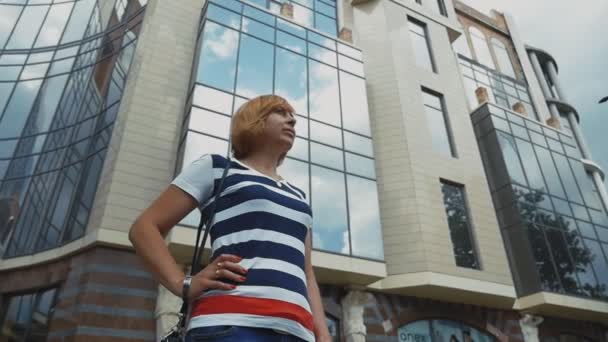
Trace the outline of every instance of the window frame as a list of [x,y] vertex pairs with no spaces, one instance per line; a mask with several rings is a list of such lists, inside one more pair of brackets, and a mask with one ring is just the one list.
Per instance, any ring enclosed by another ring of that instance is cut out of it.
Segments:
[[[414,54],[414,59],[416,60],[416,64],[419,68],[427,70],[431,71],[434,73],[438,73],[437,67],[433,52],[432,44],[427,24],[411,16],[407,16],[407,20],[408,30],[412,43],[412,47]],[[413,32],[410,25],[415,25],[422,28],[424,35],[423,37],[425,42],[426,48],[429,58],[430,70],[427,66],[423,65],[419,62],[415,52],[416,46],[413,42],[412,34],[419,35],[417,32]]]
[[[452,130],[444,95],[440,93],[426,87],[422,86],[421,89],[424,97],[424,93],[438,98],[440,102],[443,121],[446,133],[446,136],[450,150],[451,158],[458,159],[458,153],[456,148],[453,130]],[[425,115],[425,120],[428,115],[427,111],[427,107],[423,99],[423,104]],[[427,127],[431,131],[430,123],[427,118]],[[440,151],[434,151],[439,153],[443,155]],[[433,107],[431,108],[438,109]]]
[[[467,217],[467,231],[472,250],[475,257],[475,267],[455,265],[458,267],[466,268],[476,270],[484,270],[480,256],[478,243],[475,232],[475,225],[473,221],[471,208],[465,185],[443,178],[439,178],[440,188],[445,212],[445,198],[442,189],[443,185],[451,186],[459,189],[461,193],[465,212]],[[454,243],[451,238],[452,229],[449,223],[446,211],[446,222],[447,220],[450,236],[451,243],[454,248]],[[454,260],[456,263],[456,254],[454,254]]]

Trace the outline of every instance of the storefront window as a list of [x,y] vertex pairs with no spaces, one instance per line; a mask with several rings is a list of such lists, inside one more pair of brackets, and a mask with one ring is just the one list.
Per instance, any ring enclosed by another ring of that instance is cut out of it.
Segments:
[[460,322],[448,320],[422,320],[407,324],[398,329],[398,341],[401,342],[488,342],[497,341],[494,337],[484,332]]

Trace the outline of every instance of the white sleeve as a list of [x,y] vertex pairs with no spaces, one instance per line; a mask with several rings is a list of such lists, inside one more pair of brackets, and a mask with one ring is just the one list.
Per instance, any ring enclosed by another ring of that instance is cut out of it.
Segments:
[[213,157],[209,154],[205,154],[187,166],[183,168],[181,172],[171,183],[187,193],[196,200],[199,205],[203,204],[213,194],[214,186]]

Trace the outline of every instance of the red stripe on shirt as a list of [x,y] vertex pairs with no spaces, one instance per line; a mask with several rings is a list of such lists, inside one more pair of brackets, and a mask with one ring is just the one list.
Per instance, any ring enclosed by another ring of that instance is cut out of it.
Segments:
[[272,299],[268,299],[238,296],[213,296],[200,299],[194,306],[192,312],[192,317],[202,315],[217,314],[238,313],[277,317],[293,320],[301,324],[309,330],[314,332],[314,324],[312,316],[308,311],[298,305],[283,301]]

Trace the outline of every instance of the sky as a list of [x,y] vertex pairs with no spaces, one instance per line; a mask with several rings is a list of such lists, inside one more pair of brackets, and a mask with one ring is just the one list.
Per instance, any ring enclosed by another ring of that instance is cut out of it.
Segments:
[[608,175],[608,102],[599,105],[598,100],[608,95],[608,25],[606,21],[608,17],[608,0],[565,1],[567,0],[461,0],[467,4],[486,14],[492,9],[511,14],[515,19],[520,36],[524,43],[546,50],[555,58],[559,68],[558,75],[568,101],[578,110],[581,118],[581,126],[594,161],[599,164]]

